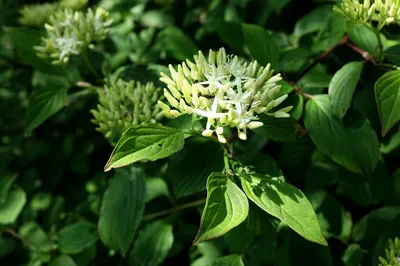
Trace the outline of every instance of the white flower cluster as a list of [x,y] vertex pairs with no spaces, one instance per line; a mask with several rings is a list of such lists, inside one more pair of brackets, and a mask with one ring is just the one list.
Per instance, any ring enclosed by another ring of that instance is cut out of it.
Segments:
[[85,14],[80,11],[73,11],[70,9],[60,10],[50,17],[49,24],[44,24],[48,35],[43,38],[41,46],[36,46],[35,49],[39,56],[46,58],[51,57],[54,64],[68,63],[70,56],[77,55],[86,50],[92,42],[100,41],[104,39],[112,22],[108,17],[109,15],[105,10],[98,8],[94,13],[90,8]]
[[166,84],[168,89],[164,89],[164,94],[170,106],[160,101],[159,104],[167,118],[174,118],[184,114],[193,114],[207,118],[207,124],[205,130],[201,133],[205,136],[210,136],[215,132],[220,142],[226,142],[224,135],[224,127],[236,127],[238,131],[238,137],[243,140],[247,139],[247,128],[252,129],[260,127],[264,124],[258,120],[258,114],[266,114],[281,118],[289,117],[288,111],[293,107],[291,106],[276,110],[279,105],[287,98],[287,94],[279,96],[280,85],[275,84],[281,79],[280,73],[273,76],[273,70],[270,69],[270,63],[265,67],[260,66],[256,61],[248,63],[234,55],[226,55],[225,49],[221,48],[218,52],[210,50],[207,60],[201,51],[194,58],[194,63],[189,60],[180,64],[176,71],[171,65],[169,66],[171,78],[162,72],[160,80]]
[[340,7],[334,7],[334,11],[335,11],[345,17],[350,21],[356,23],[368,23],[374,20],[378,21],[378,31],[384,26],[394,23],[400,23],[400,0],[371,0],[365,0],[361,4],[359,0],[342,0]]

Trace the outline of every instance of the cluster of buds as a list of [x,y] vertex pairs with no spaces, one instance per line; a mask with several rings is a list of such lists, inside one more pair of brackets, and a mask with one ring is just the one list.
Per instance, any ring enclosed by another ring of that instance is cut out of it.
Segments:
[[334,11],[341,15],[345,17],[350,21],[356,23],[369,23],[373,20],[379,21],[378,22],[377,30],[381,30],[385,25],[396,23],[400,23],[400,0],[371,0],[365,0],[361,4],[359,0],[343,0],[340,5],[340,7],[334,7]]
[[112,22],[109,18],[109,13],[99,7],[94,13],[90,8],[85,14],[80,11],[75,11],[68,9],[60,10],[50,17],[49,24],[44,24],[48,35],[42,38],[42,45],[34,47],[40,57],[52,59],[54,64],[60,64],[67,63],[70,57],[84,52],[88,47],[90,48],[93,42],[97,42],[105,39],[108,29]]
[[128,127],[148,123],[156,123],[162,119],[163,115],[160,108],[157,103],[158,99],[163,99],[162,89],[157,87],[151,82],[144,84],[132,81],[128,82],[119,80],[110,86],[105,86],[104,90],[100,91],[99,98],[99,103],[96,110],[90,110],[95,118],[91,121],[98,126],[97,131],[103,133],[108,140],[113,144],[117,142]]
[[49,21],[49,19],[50,15],[54,13],[59,7],[60,6],[56,3],[45,3],[41,4],[36,4],[24,5],[22,9],[18,11],[20,12],[19,22],[21,25],[38,27],[42,26]]
[[158,101],[164,115],[169,118],[174,118],[184,114],[193,114],[207,119],[207,123],[202,135],[210,136],[215,132],[220,142],[225,143],[224,127],[236,127],[238,131],[238,137],[243,140],[247,139],[247,128],[252,129],[260,127],[264,124],[259,121],[258,114],[265,114],[281,118],[289,117],[291,106],[280,109],[275,109],[287,98],[287,94],[279,95],[280,86],[275,83],[282,79],[279,73],[274,76],[269,64],[265,67],[259,65],[256,61],[248,63],[234,55],[226,55],[225,49],[221,48],[218,52],[210,50],[207,60],[201,51],[194,58],[194,63],[189,60],[180,64],[176,70],[169,64],[171,77],[161,72],[161,81],[166,84],[168,89],[164,89],[164,94],[169,105]]
[[380,266],[400,266],[400,242],[399,238],[396,237],[394,241],[391,239],[389,239],[389,246],[385,251],[385,257],[387,258],[379,257],[380,264],[378,265]]

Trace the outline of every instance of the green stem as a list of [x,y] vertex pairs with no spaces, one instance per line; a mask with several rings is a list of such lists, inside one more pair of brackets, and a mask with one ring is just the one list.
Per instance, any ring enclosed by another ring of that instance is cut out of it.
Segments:
[[224,161],[225,171],[229,171],[231,170],[229,162],[229,158],[227,149],[225,149],[224,152]]
[[103,82],[101,77],[93,67],[87,55],[87,52],[83,52],[82,55],[82,57],[86,65],[92,73],[101,83]]
[[183,210],[186,209],[199,206],[205,204],[206,200],[207,199],[202,199],[195,201],[180,205],[167,210],[165,210],[151,214],[144,216],[142,220],[146,221],[154,219],[164,215],[178,212]]
[[80,91],[72,94],[68,96],[68,104],[70,104],[78,100],[79,99],[89,95],[95,94],[96,92],[96,91],[88,89],[86,89],[81,91]]

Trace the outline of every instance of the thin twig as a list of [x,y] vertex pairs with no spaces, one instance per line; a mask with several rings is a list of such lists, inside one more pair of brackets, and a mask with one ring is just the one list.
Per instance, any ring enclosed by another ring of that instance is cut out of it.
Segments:
[[39,247],[31,240],[24,237],[18,233],[13,229],[11,228],[7,228],[6,231],[8,233],[25,244],[35,246],[37,248]]
[[339,42],[329,49],[323,53],[315,60],[305,69],[299,74],[296,80],[298,81],[299,80],[303,77],[320,62],[326,58],[329,55],[338,47],[348,42],[348,37],[346,34]]
[[151,214],[144,216],[143,219],[145,221],[151,220],[158,217],[163,216],[167,214],[175,213],[183,210],[186,209],[199,206],[204,204],[206,201],[206,199],[202,199],[195,201],[180,205],[167,210],[165,210]]

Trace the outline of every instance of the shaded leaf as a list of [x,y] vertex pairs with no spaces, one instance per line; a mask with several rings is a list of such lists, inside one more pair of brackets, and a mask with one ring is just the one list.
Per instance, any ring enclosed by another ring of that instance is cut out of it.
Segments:
[[161,32],[159,34],[161,47],[166,50],[169,54],[178,60],[182,61],[194,57],[192,56],[198,53],[198,49],[195,43],[180,29],[172,26],[166,28]]
[[163,220],[159,220],[147,226],[139,235],[139,236],[135,242],[133,250],[130,253],[128,261],[128,264],[134,266],[154,266],[159,265],[163,262],[167,255],[173,244],[174,238],[172,225],[167,223]]
[[[192,138],[188,140],[184,150],[176,155],[182,158],[178,161],[171,160],[170,168],[169,168],[168,173],[173,183],[176,196],[179,197],[190,195],[205,190],[208,176],[213,172],[218,172],[223,170],[223,150],[220,144],[213,141],[210,141],[204,138]],[[200,160],[197,158],[203,158]]]
[[236,254],[232,254],[234,255],[230,255],[222,257],[221,257],[215,260],[212,266],[244,266],[244,263],[241,256]]
[[349,108],[359,79],[363,68],[363,62],[350,62],[345,65],[335,73],[329,85],[329,94],[332,106],[332,110],[334,114],[338,116],[339,118],[343,118]]
[[6,200],[10,189],[16,178],[16,176],[14,175],[7,175],[9,176],[2,177],[0,180],[0,204],[3,204]]
[[50,266],[77,266],[77,265],[71,257],[67,255],[60,255],[51,261]]
[[316,95],[307,103],[306,108],[305,126],[310,133],[311,138],[317,147],[327,156],[339,164],[352,171],[371,175],[377,164],[379,152],[379,145],[377,136],[371,125],[367,119],[356,121],[352,127],[345,127],[337,117],[333,113],[328,95]]
[[146,197],[146,184],[144,178],[144,173],[142,169],[132,167],[129,171],[125,169],[119,169],[109,184],[102,201],[98,226],[99,230],[100,238],[104,244],[115,250],[120,251],[124,257],[132,243],[143,214]]
[[95,225],[87,222],[78,222],[67,226],[63,228],[60,232],[59,239],[58,238],[59,247],[60,251],[66,254],[75,254],[79,253],[88,248],[94,243],[98,240],[97,230]]
[[245,46],[249,49],[250,53],[254,59],[258,61],[260,64],[265,66],[269,63],[271,64],[272,68],[276,68],[278,66],[279,52],[278,48],[276,44],[268,32],[261,27],[257,25],[247,24],[242,24],[242,29],[244,37],[244,42]]

